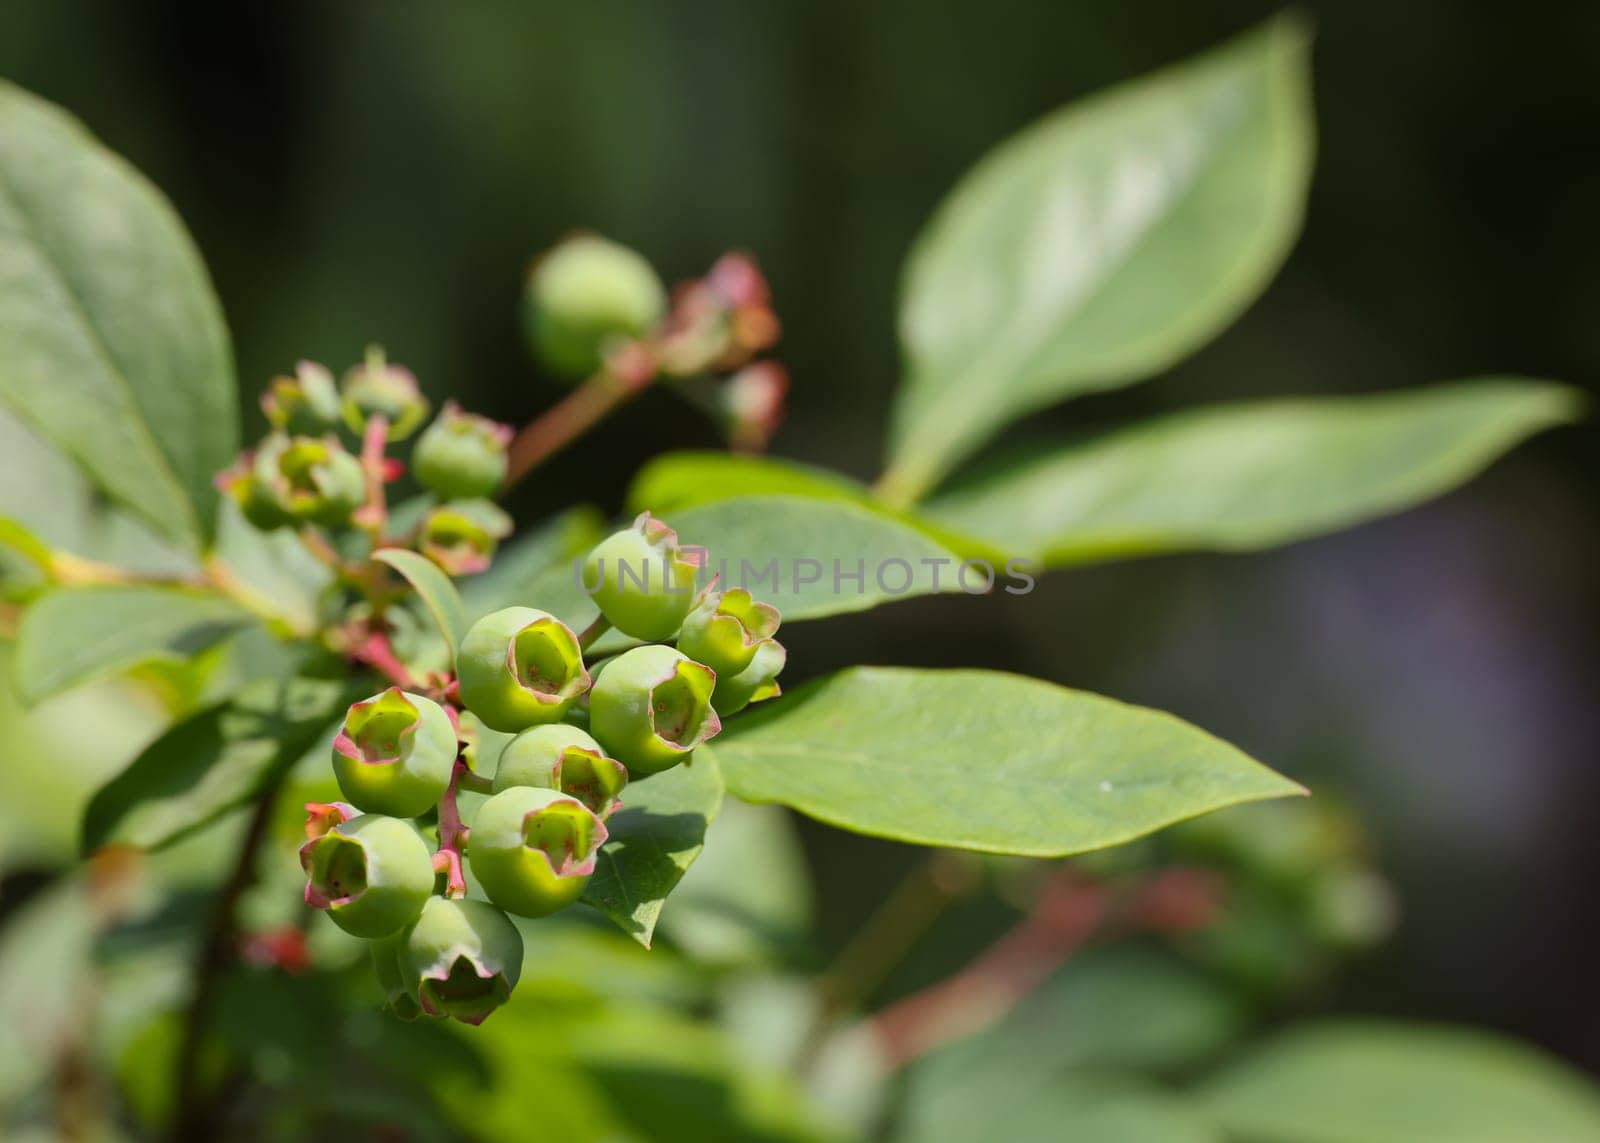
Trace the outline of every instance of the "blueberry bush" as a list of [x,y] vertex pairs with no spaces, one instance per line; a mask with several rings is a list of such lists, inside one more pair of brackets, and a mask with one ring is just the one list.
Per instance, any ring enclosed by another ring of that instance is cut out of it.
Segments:
[[[61,109],[0,83],[0,630],[5,644],[0,869],[11,873],[0,932],[0,1133],[9,1138],[809,1139],[1482,1140],[1600,1138],[1600,1099],[1586,1081],[1528,1048],[1463,1029],[1280,1018],[1390,928],[1396,904],[1351,815],[1182,719],[1035,678],[950,664],[940,670],[803,663],[778,640],[787,626],[939,592],[1022,594],[1055,569],[1168,551],[1261,549],[1403,509],[1465,481],[1523,438],[1578,415],[1574,392],[1556,383],[1498,375],[1359,397],[1274,399],[1189,410],[1017,454],[983,456],[995,434],[1034,411],[1157,376],[1223,330],[1271,281],[1300,228],[1314,153],[1306,29],[1282,18],[1210,53],[1064,109],[997,148],[952,190],[909,254],[899,304],[904,361],[881,478],[872,484],[762,454],[790,388],[775,353],[781,314],[752,255],[724,253],[702,277],[668,289],[644,254],[584,232],[533,260],[519,306],[533,360],[570,391],[519,428],[468,411],[373,347],[342,372],[302,360],[259,390],[266,431],[245,448],[227,328],[197,251],[162,195]],[[811,891],[790,815],[932,851],[828,967],[804,955]],[[880,985],[945,908],[981,896],[1015,912],[1015,926],[953,976],[876,1007]],[[584,433],[650,386],[669,389],[718,424],[729,450],[597,456]],[[563,467],[596,463],[637,468],[627,503],[511,518],[502,493]]]

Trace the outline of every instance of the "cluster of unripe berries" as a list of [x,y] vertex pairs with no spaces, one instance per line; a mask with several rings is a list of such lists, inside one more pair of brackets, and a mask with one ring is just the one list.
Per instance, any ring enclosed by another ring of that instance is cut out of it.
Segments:
[[[647,514],[595,547],[585,571],[605,623],[639,644],[588,665],[580,637],[555,616],[530,607],[510,607],[480,618],[461,640],[454,679],[427,696],[393,687],[350,708],[333,746],[333,768],[345,803],[313,806],[300,861],[308,877],[306,900],[351,934],[372,939],[375,963],[393,1011],[408,1018],[424,1013],[478,1023],[509,996],[521,967],[522,941],[508,915],[544,917],[577,901],[592,874],[626,782],[677,766],[721,729],[721,718],[775,693],[786,654],[775,638],[779,613],[742,590],[696,589],[699,567],[669,528]],[[459,719],[464,710],[493,730],[511,733],[491,779],[473,773]],[[455,797],[462,788],[487,793],[468,828],[460,821]],[[437,853],[413,821],[439,808]],[[462,856],[487,901],[467,899]]]
[[[410,371],[387,362],[381,349],[373,347],[362,364],[349,369],[338,386],[325,366],[302,360],[293,376],[274,379],[261,402],[272,429],[256,449],[218,477],[218,485],[236,502],[245,518],[262,531],[287,527],[360,528],[378,535],[386,521],[379,489],[399,471],[383,454],[389,444],[409,439],[426,420],[431,407]],[[436,501],[417,526],[413,544],[452,576],[486,568],[498,542],[511,532],[511,519],[489,498],[505,479],[511,428],[447,403],[417,440],[411,455],[411,471]],[[359,454],[347,448],[340,431],[351,433],[361,442]]]

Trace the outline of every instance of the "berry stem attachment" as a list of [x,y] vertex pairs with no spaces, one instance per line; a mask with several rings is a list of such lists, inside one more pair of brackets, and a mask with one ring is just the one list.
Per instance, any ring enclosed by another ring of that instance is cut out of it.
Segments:
[[462,852],[468,842],[469,831],[462,821],[458,805],[458,795],[465,775],[472,774],[465,760],[458,757],[449,783],[438,809],[439,850],[435,855],[435,869],[447,872],[446,897],[464,898],[467,891],[462,869]]
[[373,631],[349,653],[350,658],[375,669],[391,682],[405,690],[417,690],[417,685],[408,668],[400,661],[387,635],[382,632]]
[[507,449],[507,473],[501,487],[502,494],[516,485],[535,468],[567,447],[611,412],[652,384],[658,375],[653,351],[643,344],[634,343],[612,357],[603,368],[554,406],[519,430]]
[[389,463],[385,454],[389,431],[388,419],[381,414],[374,414],[367,421],[364,428],[360,459],[366,481],[366,502],[353,514],[353,522],[367,534],[374,550],[382,545],[388,517],[384,486],[389,476]]
[[578,639],[580,650],[587,652],[596,641],[612,628],[612,623],[602,614],[596,619],[578,635]]

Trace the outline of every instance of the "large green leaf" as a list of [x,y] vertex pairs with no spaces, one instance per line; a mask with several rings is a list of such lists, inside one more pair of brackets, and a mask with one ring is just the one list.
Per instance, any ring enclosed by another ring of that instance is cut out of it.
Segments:
[[661,923],[661,930],[700,964],[752,964],[795,954],[807,946],[813,917],[813,896],[806,859],[793,815],[780,806],[749,804],[736,800],[725,801],[707,836],[705,851],[683,878]]
[[1542,1140],[1576,1143],[1600,1139],[1600,1095],[1590,1080],[1532,1048],[1472,1030],[1340,1020],[1299,1028],[1270,1041],[1202,1086],[1199,1096],[1230,1137],[1269,1143],[1501,1143]]
[[909,371],[895,413],[888,486],[899,500],[911,500],[1015,416],[1075,394],[1139,381],[1171,365],[1214,336],[1252,301],[1274,274],[1299,230],[1313,149],[1306,33],[1297,21],[1284,17],[1207,55],[1063,109],[995,150],[956,187],[917,243],[906,272],[900,323]]
[[208,648],[252,621],[252,617],[227,599],[211,593],[183,588],[138,585],[70,587],[51,590],[24,610],[16,641],[16,685],[23,700],[33,703],[70,686],[115,674],[137,664],[154,660],[179,661]]
[[250,800],[326,738],[329,742],[349,702],[361,697],[347,681],[296,678],[288,680],[260,680],[241,689],[230,701],[206,711],[169,730],[96,794],[85,813],[82,845],[86,851],[114,841],[152,850],[170,844]]
[[1233,804],[1304,792],[1236,749],[1173,716],[1033,679],[998,672],[857,667],[811,682],[732,721],[718,742],[718,755],[730,792],[748,801],[780,802],[843,829],[915,843],[1037,856],[1067,855],[1125,842],[1178,821]]
[[206,272],[180,220],[157,190],[59,108],[0,81],[0,400],[75,460],[106,493],[170,537],[198,547],[210,539],[217,500],[211,477],[230,462],[238,447],[236,396],[228,334]]
[[712,572],[721,573],[723,586],[743,586],[779,608],[786,622],[865,610],[887,602],[940,591],[959,591],[956,569],[961,557],[919,530],[872,509],[843,501],[788,495],[740,497],[676,511],[664,517],[677,531],[681,543],[706,548]]
[[1542,429],[1574,418],[1580,409],[1577,392],[1554,384],[1507,379],[1485,379],[1371,396],[1281,399],[1182,412],[1116,431],[1068,449],[989,475],[935,499],[926,510],[947,526],[972,530],[1015,553],[1062,564],[1185,548],[1252,550],[1334,529],[1418,503],[1468,479],[1517,442]]
[[446,642],[453,662],[457,647],[468,626],[468,620],[463,602],[453,583],[437,565],[422,555],[405,549],[390,548],[374,552],[373,558],[386,564],[402,575],[421,599]]
[[581,899],[617,923],[622,930],[648,948],[666,898],[701,852],[709,826],[719,813],[724,789],[717,762],[708,747],[700,747],[689,762],[628,785],[622,793],[624,807],[606,822],[610,837],[601,850],[596,871]]

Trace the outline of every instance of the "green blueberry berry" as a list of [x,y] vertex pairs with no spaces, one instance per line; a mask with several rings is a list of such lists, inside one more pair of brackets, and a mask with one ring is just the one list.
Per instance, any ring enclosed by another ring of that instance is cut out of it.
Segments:
[[365,812],[415,818],[439,802],[450,781],[458,749],[457,733],[444,709],[430,699],[394,687],[351,706],[333,745],[333,769],[343,796]]
[[409,370],[388,363],[382,346],[368,346],[363,363],[346,372],[341,385],[342,412],[345,423],[354,433],[363,434],[370,418],[381,415],[387,421],[387,440],[396,441],[407,439],[425,420],[430,408],[428,400],[421,392],[414,375]]
[[619,805],[618,795],[627,782],[627,769],[621,762],[606,755],[594,738],[580,728],[564,723],[532,727],[517,735],[502,750],[493,781],[493,790],[497,793],[521,786],[552,789],[577,799],[603,820]]
[[505,478],[507,466],[506,450],[513,434],[510,427],[475,414],[464,412],[454,401],[446,403],[438,416],[418,440],[412,455],[412,470],[417,479],[429,490],[446,499],[469,500],[491,495]]
[[484,901],[430,897],[407,937],[400,964],[409,991],[414,994],[421,1010],[435,1017],[448,1017],[477,1026],[509,998],[521,974],[524,947],[520,933],[502,910]]
[[543,917],[564,908],[577,900],[595,870],[596,854],[608,835],[600,818],[577,799],[557,790],[517,786],[492,795],[479,809],[472,826],[468,855],[474,876],[491,901],[510,912],[527,917]]
[[509,515],[490,500],[451,501],[433,509],[423,519],[418,532],[418,546],[421,552],[448,574],[455,576],[475,574],[488,568],[499,541],[512,533],[512,521]]
[[299,858],[307,877],[305,900],[309,905],[324,910],[339,927],[358,937],[376,938],[394,935],[417,919],[434,888],[435,878],[431,854],[423,838],[408,821],[369,813],[338,823],[300,847]]
[[780,615],[777,609],[767,604],[755,601],[748,590],[736,588],[723,592],[710,591],[704,594],[684,621],[676,641],[677,648],[690,657],[711,667],[719,678],[736,675],[749,666],[759,647],[773,636],[779,627]]
[[[262,496],[288,521],[336,526],[346,524],[365,497],[366,483],[361,463],[333,437],[291,437],[274,432],[254,454],[252,470],[253,485],[246,500]],[[240,502],[249,511],[247,502]]]
[[576,380],[597,372],[611,346],[645,336],[660,322],[666,310],[667,296],[659,277],[646,259],[631,249],[594,235],[580,235],[562,242],[533,265],[524,294],[524,323],[530,341],[540,361],[556,374]]
[[786,649],[774,639],[768,639],[758,647],[749,665],[742,671],[734,675],[719,675],[711,701],[721,715],[730,715],[750,704],[777,696],[782,691],[776,680],[786,663]]
[[474,623],[462,641],[456,660],[461,700],[487,727],[512,733],[536,725],[558,721],[591,684],[576,634],[549,613],[527,607],[512,607],[491,613]]
[[337,429],[341,416],[341,406],[334,379],[330,371],[320,364],[304,360],[297,363],[295,377],[280,376],[273,379],[261,399],[262,408],[270,424],[275,428],[291,434],[313,436],[324,434]]
[[678,544],[675,531],[645,511],[630,526],[615,533],[596,546],[586,559],[583,586],[606,619],[623,633],[648,642],[672,638],[694,605],[695,581],[701,563]]
[[415,988],[409,986],[406,978],[405,957],[409,932],[404,930],[394,935],[373,941],[370,946],[375,976],[385,995],[385,1007],[402,1020],[413,1021],[422,1013]]
[[256,476],[254,455],[247,453],[229,468],[217,474],[213,482],[219,490],[236,504],[245,520],[258,530],[269,531],[291,524],[294,520],[280,505],[268,484]]
[[590,731],[609,753],[625,763],[631,775],[657,773],[688,759],[693,749],[719,732],[722,726],[711,700],[717,677],[712,669],[665,645],[649,645],[628,650],[609,662],[594,683],[590,698]]

